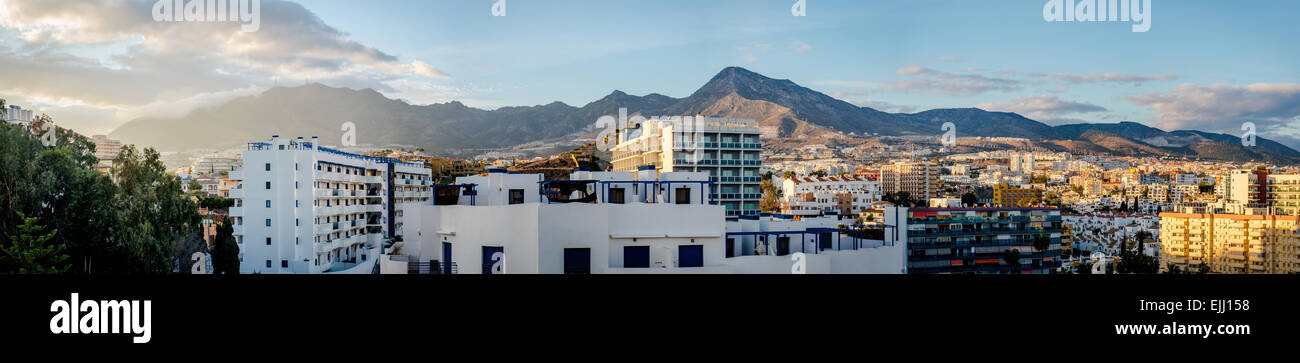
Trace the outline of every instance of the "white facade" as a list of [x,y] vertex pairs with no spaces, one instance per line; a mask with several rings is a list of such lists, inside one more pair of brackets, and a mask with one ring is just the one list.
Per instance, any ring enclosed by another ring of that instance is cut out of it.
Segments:
[[33,111],[22,109],[21,107],[14,105],[9,105],[5,111],[3,117],[4,122],[27,125],[33,121],[35,117]]
[[240,248],[240,273],[311,273],[336,272],[372,264],[385,239],[401,233],[404,209],[415,203],[427,203],[431,196],[431,172],[421,165],[384,158],[367,157],[320,147],[315,137],[309,142],[274,137],[268,142],[250,143],[247,151],[243,153],[242,168],[230,173],[230,179],[239,183],[239,188],[230,193],[236,204],[229,212],[235,221],[234,234]]
[[[487,176],[458,178],[454,189],[457,200],[439,198],[436,203],[407,209],[406,241],[397,250],[406,260],[429,264],[442,273],[477,274],[551,274],[574,273],[613,274],[678,273],[699,274],[722,273],[791,273],[791,253],[807,251],[809,273],[898,273],[903,265],[903,247],[885,248],[882,241],[835,239],[830,248],[819,250],[810,240],[802,250],[787,239],[783,256],[778,254],[775,236],[770,243],[772,253],[755,254],[755,241],[768,242],[766,236],[728,234],[765,231],[805,231],[813,226],[836,228],[836,218],[825,218],[815,222],[793,220],[760,222],[758,215],[728,222],[724,208],[698,196],[708,196],[709,177],[702,173],[658,173],[650,170],[634,172],[573,172],[569,181],[541,181],[541,175],[491,173]],[[400,263],[384,272],[405,273]],[[521,203],[517,196],[521,189],[526,197]],[[891,263],[866,263],[877,259]]]
[[798,177],[781,179],[783,209],[790,214],[805,216],[821,215],[825,212],[833,211],[840,214],[855,214],[870,209],[872,203],[881,200],[879,183],[860,176],[830,176],[826,177]]
[[758,215],[761,197],[759,169],[762,165],[760,132],[756,120],[700,117],[650,119],[640,124],[639,128],[621,129],[618,138],[618,143],[611,149],[613,170],[621,172],[641,171],[648,168],[662,172],[703,172],[713,183],[709,189],[715,203],[725,206],[727,216]]

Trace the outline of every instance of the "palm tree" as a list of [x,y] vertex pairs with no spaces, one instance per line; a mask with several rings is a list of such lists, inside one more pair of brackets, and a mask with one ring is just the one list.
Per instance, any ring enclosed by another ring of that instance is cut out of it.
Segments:
[[1050,244],[1051,240],[1049,236],[1045,234],[1039,234],[1034,237],[1033,243],[1033,247],[1039,252],[1040,256],[1040,264],[1045,265],[1046,251]]

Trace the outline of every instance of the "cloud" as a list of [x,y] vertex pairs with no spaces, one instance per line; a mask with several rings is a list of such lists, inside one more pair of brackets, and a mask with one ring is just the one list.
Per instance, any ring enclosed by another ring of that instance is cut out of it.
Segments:
[[913,65],[897,69],[895,73],[904,76],[910,76],[911,79],[891,83],[886,86],[889,90],[909,92],[941,92],[953,96],[969,96],[996,91],[1006,92],[1020,90],[1023,86],[1021,81],[1008,78],[990,77],[977,74],[965,74],[946,72],[920,66]]
[[791,49],[796,53],[804,53],[809,51],[813,49],[811,45],[804,43],[800,41],[794,41],[791,45]]
[[953,63],[961,62],[965,62],[966,60],[965,58],[960,56],[954,55],[948,56],[942,56],[933,58],[932,61],[937,62],[955,62]]
[[759,62],[759,58],[751,54],[747,54],[742,57],[742,58],[745,62],[750,63],[755,63]]
[[1057,80],[1076,84],[1081,83],[1130,83],[1135,85],[1139,85],[1146,82],[1157,81],[1166,81],[1179,79],[1181,76],[1164,74],[1147,75],[1147,76],[1112,72],[1101,74],[1059,74],[1051,75],[1050,78]]
[[1187,129],[1211,130],[1222,132],[1240,132],[1242,122],[1255,122],[1261,133],[1268,130],[1291,134],[1295,134],[1294,124],[1300,123],[1300,83],[1253,84],[1246,86],[1223,84],[1204,85],[1187,83],[1179,85],[1166,93],[1152,92],[1128,98],[1130,102],[1148,107],[1156,112],[1155,126],[1170,130]]
[[1020,114],[1029,118],[1050,123],[1073,122],[1079,120],[1060,118],[1064,115],[1102,112],[1109,111],[1105,108],[1094,104],[1081,102],[1065,101],[1054,95],[1031,96],[1017,97],[1006,103],[980,103],[975,107],[989,111],[1010,112]]
[[277,82],[284,84],[319,82],[338,87],[373,88],[381,92],[397,92],[388,83],[409,78],[412,82],[453,80],[450,75],[423,61],[402,61],[399,57],[350,39],[346,33],[329,25],[302,5],[284,0],[262,0],[260,28],[254,32],[242,32],[238,22],[155,22],[151,15],[153,0],[80,1],[72,0],[4,0],[0,2],[0,45],[0,65],[7,76],[0,90],[15,99],[48,100],[111,111],[119,118],[108,120],[95,120],[97,128],[129,121],[125,117],[173,115],[184,107],[200,107],[229,95],[241,95],[267,88]]
[[417,60],[412,63],[415,73],[421,75],[428,77],[448,80],[452,80],[452,77],[436,68]]

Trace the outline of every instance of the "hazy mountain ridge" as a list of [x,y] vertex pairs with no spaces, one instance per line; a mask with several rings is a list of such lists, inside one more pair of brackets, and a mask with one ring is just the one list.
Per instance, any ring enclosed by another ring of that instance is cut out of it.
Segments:
[[697,115],[756,119],[766,138],[836,139],[851,133],[862,135],[941,135],[944,122],[956,124],[959,136],[1006,137],[1026,138],[1052,149],[1089,153],[1105,152],[1126,155],[1181,156],[1241,161],[1256,160],[1300,162],[1300,152],[1270,140],[1257,138],[1258,148],[1242,147],[1238,136],[1187,130],[1168,132],[1137,123],[1049,125],[1013,113],[991,112],[974,108],[938,109],[909,114],[883,112],[867,107],[860,107],[786,80],[773,79],[738,67],[727,67],[688,97],[679,99],[658,94],[636,96],[617,91],[579,108],[559,102],[534,106],[504,107],[494,110],[472,108],[458,102],[418,106],[387,98],[372,89],[356,90],[313,84],[293,88],[275,87],[259,95],[236,99],[215,108],[198,110],[180,119],[137,119],[122,126],[109,135],[127,142],[157,147],[164,150],[229,147],[279,134],[286,137],[319,136],[324,140],[340,140],[342,123],[355,122],[359,145],[415,145],[435,153],[451,149],[497,149],[543,140],[565,140],[594,134],[593,122],[603,115],[617,115],[620,108],[628,108],[628,115]]

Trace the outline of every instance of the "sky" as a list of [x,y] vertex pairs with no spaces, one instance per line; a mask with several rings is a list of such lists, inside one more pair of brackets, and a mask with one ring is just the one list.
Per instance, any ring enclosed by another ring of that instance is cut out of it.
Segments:
[[562,102],[579,107],[618,90],[637,95],[655,93],[685,98],[726,66],[740,66],[776,79],[786,79],[854,104],[892,112],[916,112],[934,108],[969,107],[1018,113],[1049,124],[1134,121],[1168,130],[1187,129],[1240,134],[1243,122],[1255,122],[1260,135],[1300,149],[1300,29],[1290,19],[1300,11],[1297,1],[1152,0],[1148,32],[1134,32],[1133,22],[1049,22],[1044,19],[1045,0],[968,1],[912,0],[804,0],[804,16],[791,14],[797,0],[504,0],[505,16],[492,16],[497,0],[335,0],[261,1],[258,31],[244,33],[239,22],[157,22],[152,15],[155,0],[0,0],[0,99],[51,115],[58,123],[88,134],[105,133],[137,117],[173,117],[275,87],[317,82],[336,87],[370,88],[417,105],[455,101],[486,109]]

